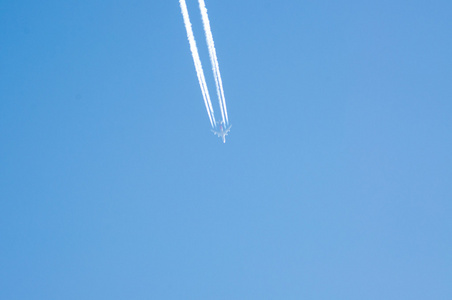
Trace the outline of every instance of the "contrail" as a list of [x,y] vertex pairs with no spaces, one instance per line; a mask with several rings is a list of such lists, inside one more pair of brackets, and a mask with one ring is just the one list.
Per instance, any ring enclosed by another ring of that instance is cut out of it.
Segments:
[[219,103],[223,121],[224,124],[228,124],[228,117],[225,98],[223,88],[222,81],[220,73],[218,61],[215,48],[209,20],[204,0],[198,0],[202,18],[207,43],[214,76],[216,85],[217,93],[219,99]]
[[194,63],[202,93],[207,112],[212,126],[214,129],[216,124],[213,109],[204,74],[196,43],[192,29],[192,26],[189,17],[188,11],[185,0],[180,0],[180,5],[183,17],[189,43],[191,52],[193,57]]

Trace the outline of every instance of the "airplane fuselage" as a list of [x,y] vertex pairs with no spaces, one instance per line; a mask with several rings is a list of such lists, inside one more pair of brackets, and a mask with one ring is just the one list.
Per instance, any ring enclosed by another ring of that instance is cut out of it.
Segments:
[[230,124],[229,127],[225,129],[222,122],[221,122],[219,126],[218,130],[212,130],[213,133],[219,137],[221,137],[223,141],[224,144],[225,142],[225,138],[230,130],[231,126]]

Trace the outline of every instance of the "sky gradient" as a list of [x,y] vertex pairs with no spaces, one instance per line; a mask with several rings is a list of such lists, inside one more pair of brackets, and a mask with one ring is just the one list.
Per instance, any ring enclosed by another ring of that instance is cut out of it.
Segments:
[[[212,134],[199,87],[178,1],[38,1],[0,1],[0,212],[0,299],[431,299],[452,299],[452,44],[451,1],[341,1],[206,1],[225,91],[231,131],[225,144]],[[218,104],[197,1],[186,0],[213,103]]]

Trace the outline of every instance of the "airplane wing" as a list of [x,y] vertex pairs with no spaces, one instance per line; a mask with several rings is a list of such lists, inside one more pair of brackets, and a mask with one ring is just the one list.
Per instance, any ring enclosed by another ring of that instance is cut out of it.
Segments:
[[225,142],[225,138],[228,134],[232,125],[229,125],[229,127],[225,129],[224,130],[221,126],[219,131],[215,128],[216,129],[211,129],[212,132],[219,137],[222,138],[224,144]]

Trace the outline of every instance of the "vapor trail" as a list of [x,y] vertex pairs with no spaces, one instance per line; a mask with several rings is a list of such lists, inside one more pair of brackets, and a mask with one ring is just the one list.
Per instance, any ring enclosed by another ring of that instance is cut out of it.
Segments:
[[214,129],[215,126],[215,119],[211,101],[206,82],[202,66],[193,32],[191,23],[189,17],[188,11],[185,0],[180,0],[180,5],[183,17],[191,52],[192,54],[196,71],[203,97],[206,108],[211,124]]
[[218,61],[215,48],[209,20],[204,0],[198,0],[202,18],[207,43],[214,76],[216,85],[217,93],[219,99],[219,103],[222,117],[224,124],[228,124],[228,117],[225,98],[223,88],[222,81],[220,73]]

